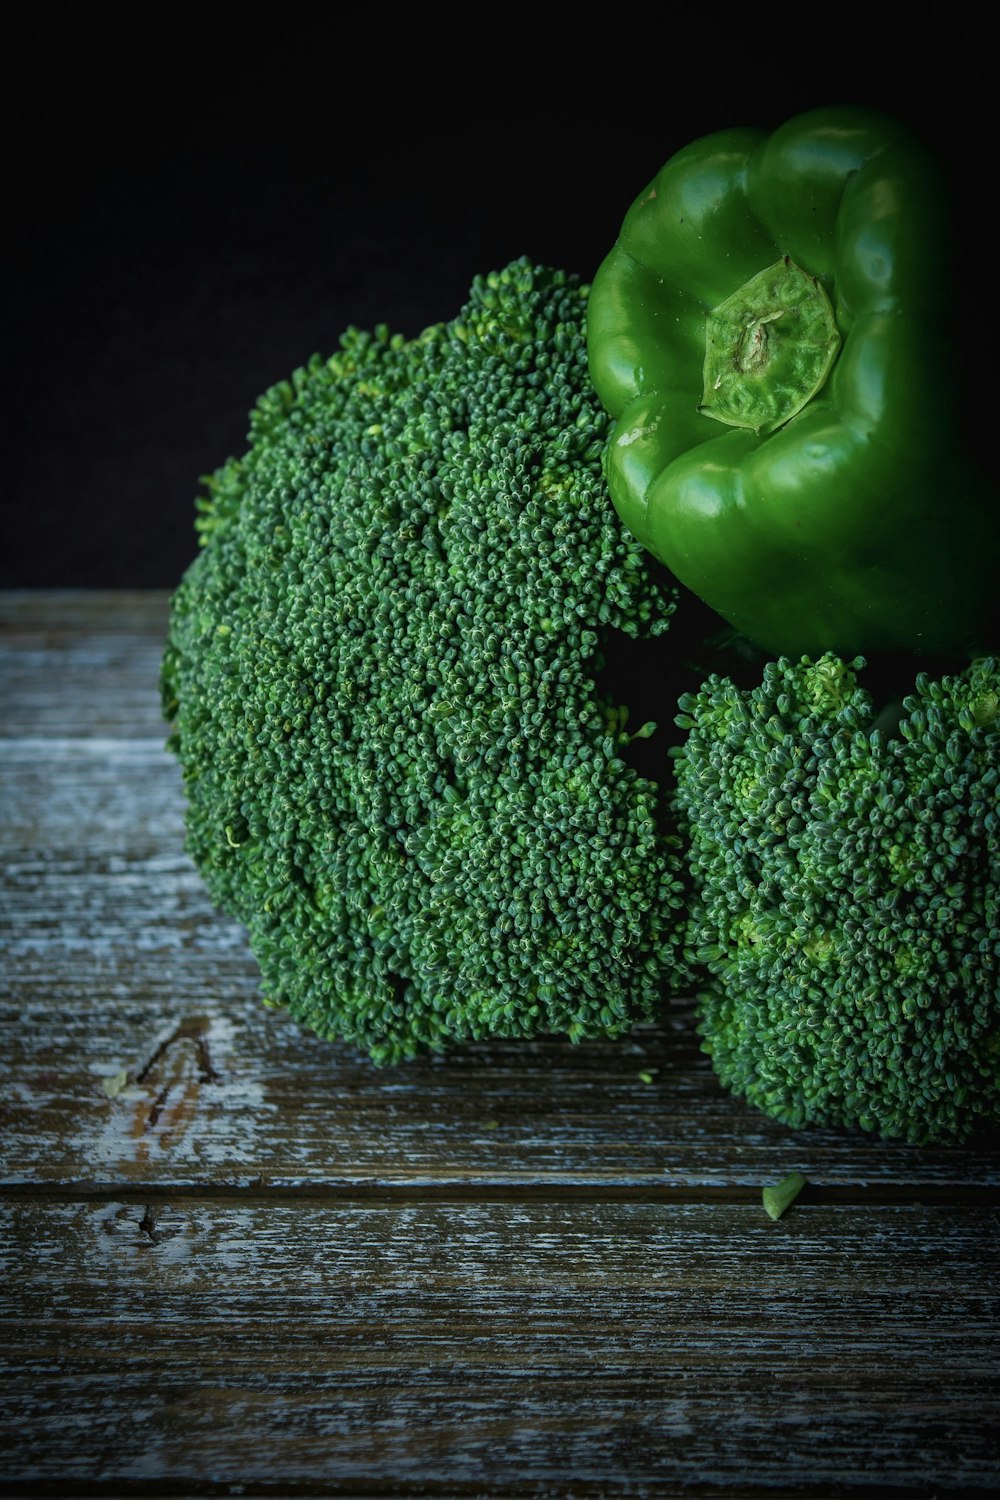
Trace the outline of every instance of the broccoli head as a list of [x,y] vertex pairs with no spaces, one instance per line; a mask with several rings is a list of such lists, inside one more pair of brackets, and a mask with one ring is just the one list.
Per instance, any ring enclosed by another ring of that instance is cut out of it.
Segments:
[[666,629],[675,601],[668,577],[624,530],[608,500],[600,466],[609,423],[589,383],[585,335],[586,285],[523,259],[475,282],[460,316],[413,339],[349,330],[331,359],[316,358],[262,398],[252,416],[248,453],[217,471],[200,503],[201,550],[175,591],[162,673],[163,700],[187,795],[187,845],[216,904],[246,925],[268,998],[325,1037],[348,1040],[385,1062],[461,1039],[555,1031],[575,1038],[618,1034],[650,1014],[666,988],[682,982],[684,905],[679,856],[658,786],[627,760],[627,707],[600,677],[611,638],[656,636]]
[[680,700],[684,744],[676,751],[677,806],[691,844],[693,949],[711,976],[699,1010],[704,1046],[723,1085],[788,1125],[853,1125],[915,1143],[958,1141],[1000,1120],[1000,809],[1000,665],[987,658],[949,676],[919,675],[898,709],[876,718],[873,697],[857,680],[866,663],[826,657],[768,663],[759,686],[745,691],[720,674]]

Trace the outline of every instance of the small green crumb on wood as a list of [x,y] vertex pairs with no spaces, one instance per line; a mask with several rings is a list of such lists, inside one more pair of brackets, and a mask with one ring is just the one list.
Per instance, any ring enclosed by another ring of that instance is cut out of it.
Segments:
[[117,1097],[126,1087],[129,1081],[128,1069],[123,1069],[112,1076],[106,1076],[101,1079],[101,1085],[108,1098],[112,1099]]
[[808,1181],[803,1174],[797,1171],[791,1173],[778,1184],[764,1187],[762,1195],[763,1206],[771,1220],[778,1220],[796,1199]]

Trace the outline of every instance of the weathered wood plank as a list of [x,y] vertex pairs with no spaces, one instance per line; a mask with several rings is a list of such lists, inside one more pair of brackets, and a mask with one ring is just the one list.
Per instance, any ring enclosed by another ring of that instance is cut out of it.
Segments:
[[79,858],[19,863],[8,874],[5,1009],[0,1025],[8,1035],[0,1068],[4,1130],[0,1154],[6,1181],[253,1181],[263,1172],[273,1183],[407,1182],[433,1175],[447,1181],[746,1183],[770,1182],[794,1166],[819,1181],[980,1184],[1000,1181],[1000,1153],[984,1147],[923,1151],[840,1132],[789,1132],[722,1093],[697,1045],[690,1004],[670,1005],[662,1022],[615,1043],[571,1045],[559,1039],[460,1047],[445,1057],[379,1071],[351,1048],[322,1041],[260,1003],[256,968],[240,927],[214,914],[195,872],[180,855],[143,859]]
[[954,1213],[902,1205],[877,1212],[801,1204],[775,1225],[755,1206],[651,1205],[639,1203],[345,1205],[191,1200],[172,1204],[24,1202],[0,1206],[8,1446],[4,1472],[14,1481],[184,1482],[354,1485],[356,1492],[527,1494],[705,1492],[840,1493],[984,1494],[998,1479],[997,1208]]
[[149,638],[161,641],[165,632],[171,591],[154,589],[118,590],[80,588],[46,589],[0,589],[0,630],[12,638],[47,642],[53,651],[65,649],[83,636],[124,637],[133,642]]
[[0,739],[42,735],[86,738],[113,735],[120,738],[163,737],[158,694],[158,678],[168,615],[168,594],[161,592],[112,593],[81,591],[0,591]]
[[545,1184],[551,1192],[581,1183],[654,1187],[757,1187],[799,1168],[817,1185],[920,1189],[998,1186],[1000,1169],[997,1150],[984,1147],[917,1149],[845,1132],[787,1130],[724,1094],[682,1037],[676,1051],[669,1028],[652,1026],[619,1043],[570,1045],[555,1040],[463,1047],[444,1057],[379,1071],[350,1049],[321,1041],[258,1005],[250,978],[229,970],[234,991],[225,1001],[193,993],[182,1009],[168,992],[142,998],[89,991],[91,1004],[53,1010],[50,999],[0,1019],[7,1041],[0,1071],[0,1171],[6,1183],[191,1183],[356,1186]]
[[0,778],[4,790],[0,811],[0,840],[5,854],[6,878],[11,887],[30,889],[54,866],[82,865],[96,870],[109,861],[120,871],[129,859],[176,856],[182,850],[184,809],[179,768],[164,748],[164,733],[152,738],[26,736],[15,739],[0,737]]
[[[842,1132],[789,1132],[723,1095],[698,1049],[688,1004],[668,1005],[661,1023],[620,1042],[572,1047],[558,1039],[460,1048],[447,1056],[385,1071],[260,1006],[255,966],[240,928],[214,912],[183,850],[183,805],[177,768],[165,751],[157,695],[166,595],[0,595],[0,1004],[0,1339],[6,1351],[0,1382],[0,1493],[275,1493],[519,1496],[874,1493],[901,1496],[990,1494],[999,1481],[996,1309],[999,1154],[995,1145],[923,1151]],[[758,1189],[797,1166],[813,1185],[778,1225],[762,1214]]]
[[[6,691],[14,706],[0,731],[0,853],[0,994],[8,1007],[0,1072],[3,1173],[7,1181],[243,1183],[264,1175],[277,1184],[405,1183],[432,1177],[447,1182],[749,1184],[772,1180],[794,1166],[827,1183],[985,1184],[1000,1180],[1000,1156],[993,1150],[919,1152],[837,1132],[789,1133],[722,1094],[696,1044],[689,1005],[669,1005],[662,1026],[641,1029],[627,1042],[572,1047],[558,1040],[456,1049],[449,1057],[379,1072],[346,1048],[324,1043],[259,1006],[255,965],[240,927],[215,913],[183,849],[183,803],[178,769],[164,749],[150,664],[162,646],[166,596],[4,595],[0,615],[7,623]],[[35,719],[8,662],[46,656]],[[104,1087],[123,1074],[126,1083],[111,1100]]]

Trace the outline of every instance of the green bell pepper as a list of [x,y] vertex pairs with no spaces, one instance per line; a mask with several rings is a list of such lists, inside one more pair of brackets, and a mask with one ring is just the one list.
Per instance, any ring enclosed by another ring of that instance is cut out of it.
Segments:
[[597,392],[615,420],[605,469],[615,508],[638,539],[715,612],[766,651],[786,655],[904,650],[919,655],[976,654],[993,632],[995,492],[968,409],[980,399],[960,348],[976,314],[974,302],[963,320],[954,291],[968,295],[972,266],[957,275],[952,207],[940,164],[898,121],[864,108],[823,108],[796,117],[772,133],[730,128],[696,141],[672,157],[630,207],[617,241],[594,277],[588,311],[590,368]]

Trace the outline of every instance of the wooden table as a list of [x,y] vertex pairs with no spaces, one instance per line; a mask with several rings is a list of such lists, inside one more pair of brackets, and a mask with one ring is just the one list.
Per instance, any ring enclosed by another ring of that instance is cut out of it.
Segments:
[[[240,928],[213,912],[182,846],[181,784],[158,717],[157,673],[167,605],[164,594],[12,593],[2,597],[3,1032],[0,1083],[3,1363],[0,1492],[10,1495],[475,1496],[940,1496],[986,1494],[999,1482],[997,1304],[999,1152],[988,1147],[922,1150],[837,1131],[788,1132],[722,1093],[693,1040],[689,1005],[668,1005],[662,1022],[616,1044],[520,1043],[463,1047],[446,1058],[380,1071],[347,1048],[323,1043],[258,1002],[254,964]],[[761,1188],[799,1168],[811,1185],[778,1223],[762,1212]]]

